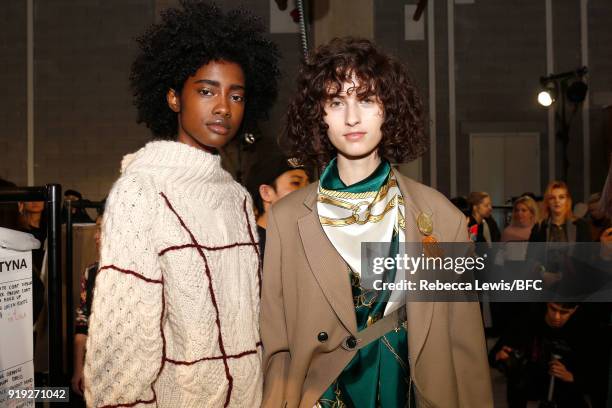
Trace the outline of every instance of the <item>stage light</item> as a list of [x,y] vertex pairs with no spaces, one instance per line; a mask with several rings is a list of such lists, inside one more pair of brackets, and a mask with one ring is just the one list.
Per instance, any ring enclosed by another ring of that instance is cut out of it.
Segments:
[[551,106],[556,100],[556,87],[554,82],[549,82],[547,83],[543,83],[542,89],[539,93],[537,99],[540,104],[545,107]]
[[540,78],[540,83],[542,87],[541,91],[538,95],[538,101],[542,106],[549,107],[556,101],[558,96],[564,101],[566,97],[568,102],[578,104],[584,101],[588,90],[588,87],[583,78],[588,72],[588,68],[584,66],[575,70],[556,74],[552,74]]
[[537,98],[539,103],[543,106],[547,107],[551,105],[555,100],[553,97],[551,92],[547,90],[544,90],[539,93]]

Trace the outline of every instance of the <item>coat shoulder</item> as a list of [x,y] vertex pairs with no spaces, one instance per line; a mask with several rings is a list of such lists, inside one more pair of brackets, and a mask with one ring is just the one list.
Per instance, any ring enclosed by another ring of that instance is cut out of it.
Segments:
[[313,205],[316,205],[316,198],[318,186],[318,183],[312,183],[301,189],[292,192],[272,205],[271,210],[274,214],[275,218],[285,220],[289,218],[298,218],[305,214],[309,209],[306,203],[309,202]]
[[405,200],[409,200],[416,197],[410,197],[416,195],[423,204],[429,207],[431,211],[444,217],[450,217],[455,218],[460,217],[464,217],[463,213],[454,205],[450,201],[444,194],[433,188],[412,179],[399,173],[395,173],[400,181],[400,185],[405,185],[408,195],[404,197]]

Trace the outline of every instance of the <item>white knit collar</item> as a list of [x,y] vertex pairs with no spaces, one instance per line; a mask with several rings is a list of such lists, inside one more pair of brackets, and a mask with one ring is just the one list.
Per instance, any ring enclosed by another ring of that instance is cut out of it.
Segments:
[[125,156],[122,161],[122,174],[141,173],[147,173],[157,177],[161,177],[169,181],[189,183],[194,182],[203,182],[212,180],[219,181],[233,180],[231,175],[221,168],[220,156],[192,147],[186,144],[174,141],[152,141],[136,152]]

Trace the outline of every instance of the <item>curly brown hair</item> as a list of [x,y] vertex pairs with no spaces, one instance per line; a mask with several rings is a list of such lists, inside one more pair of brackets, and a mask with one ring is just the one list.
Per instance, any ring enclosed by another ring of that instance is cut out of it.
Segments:
[[384,112],[384,121],[381,127],[383,138],[378,148],[379,156],[395,163],[411,161],[419,157],[427,150],[428,139],[424,132],[424,122],[423,103],[405,65],[395,58],[382,52],[369,40],[350,37],[334,38],[329,44],[320,46],[302,65],[297,79],[298,91],[288,108],[286,126],[281,143],[288,151],[290,155],[304,164],[311,164],[322,169],[336,154],[336,150],[329,140],[327,133],[328,127],[324,121],[324,103],[338,94],[343,88],[343,84],[356,78],[360,85],[354,90],[360,99],[376,96],[383,106]]

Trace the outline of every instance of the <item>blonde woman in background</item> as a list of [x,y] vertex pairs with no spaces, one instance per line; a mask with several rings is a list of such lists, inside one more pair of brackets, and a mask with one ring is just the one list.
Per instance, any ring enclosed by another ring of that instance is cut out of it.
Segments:
[[540,222],[534,226],[528,241],[535,242],[591,242],[591,237],[590,230],[588,225],[584,220],[576,218],[572,212],[572,198],[566,183],[562,181],[553,181],[548,185],[544,195],[544,201],[542,217]]
[[513,205],[512,218],[510,225],[504,229],[501,238],[501,242],[517,242],[528,241],[533,227],[538,219],[538,205],[530,196],[523,196],[517,199],[516,199]]

